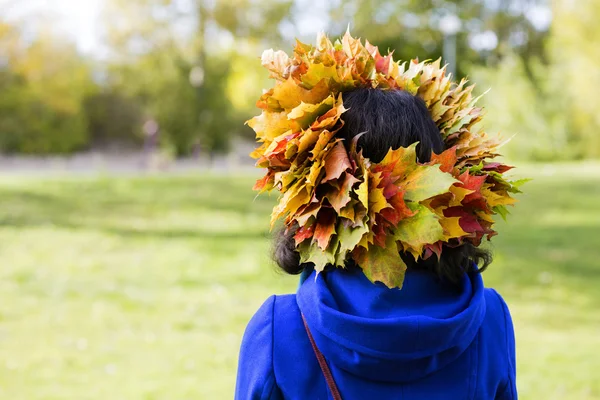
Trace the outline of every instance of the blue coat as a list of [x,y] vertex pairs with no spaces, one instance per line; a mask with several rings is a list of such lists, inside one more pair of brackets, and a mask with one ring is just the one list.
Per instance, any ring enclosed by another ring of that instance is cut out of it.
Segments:
[[373,284],[359,271],[335,270],[315,276],[314,272],[302,285],[296,294],[269,297],[248,324],[241,347],[235,398],[239,400],[260,399],[331,399],[330,394],[301,319],[303,313],[316,343],[330,366],[334,379],[344,400],[365,399],[466,399],[516,399],[515,370],[515,345],[512,321],[506,304],[496,291],[484,288],[480,274],[465,275],[460,288],[442,283],[426,271],[407,271],[403,290],[392,290],[379,283]]

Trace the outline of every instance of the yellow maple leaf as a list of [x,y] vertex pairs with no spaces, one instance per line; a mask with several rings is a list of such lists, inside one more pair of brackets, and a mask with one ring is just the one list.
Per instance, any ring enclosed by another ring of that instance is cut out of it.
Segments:
[[455,238],[459,238],[468,235],[468,233],[464,231],[461,227],[459,223],[460,217],[442,217],[439,221],[444,231],[444,241],[448,241],[450,239]]

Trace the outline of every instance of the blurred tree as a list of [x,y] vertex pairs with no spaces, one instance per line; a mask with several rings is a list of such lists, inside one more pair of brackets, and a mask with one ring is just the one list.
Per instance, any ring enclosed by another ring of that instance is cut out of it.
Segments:
[[88,130],[90,142],[90,146],[96,149],[103,148],[112,148],[116,146],[120,148],[138,146],[141,142],[142,111],[138,102],[111,88],[102,88],[85,98],[83,107],[88,123]]
[[486,108],[486,129],[493,133],[498,132],[506,139],[511,139],[502,153],[511,158],[544,161],[553,161],[571,159],[575,157],[574,149],[568,143],[565,115],[560,109],[559,103],[550,96],[552,82],[548,78],[548,67],[538,62],[532,62],[531,70],[535,77],[536,85],[527,76],[523,60],[516,55],[505,57],[505,58],[494,68],[475,67],[470,70],[473,81],[477,82],[476,90],[480,93],[490,88],[489,92],[482,99],[482,103]]
[[[444,37],[441,26],[446,15],[455,15],[460,19],[461,25],[456,37],[457,71],[459,76],[465,76],[473,64],[492,66],[496,65],[505,57],[515,53],[522,59],[527,76],[535,83],[535,76],[531,70],[532,60],[539,59],[545,60],[544,43],[548,35],[547,27],[541,17],[545,10],[546,1],[526,0],[512,0],[500,1],[478,0],[347,0],[336,3],[331,9],[332,30],[338,33],[346,29],[348,22],[352,20],[352,29],[354,34],[365,37],[383,49],[394,49],[397,59],[408,60],[417,57],[421,59],[436,59],[442,56]],[[535,14],[537,19],[531,18]],[[537,10],[537,14],[531,10]]]
[[90,68],[86,61],[80,56],[72,43],[55,34],[49,25],[45,26],[31,39],[25,40],[18,27],[0,22],[0,93],[0,148],[4,151],[34,153],[63,153],[75,151],[87,145],[87,124],[85,115],[82,111],[82,99],[94,89]]
[[554,18],[551,31],[550,52],[552,63],[549,73],[549,78],[552,83],[552,91],[545,100],[556,104],[557,112],[565,115],[568,132],[568,146],[573,148],[578,158],[600,158],[600,98],[597,93],[600,85],[600,26],[597,21],[600,16],[600,3],[596,0],[580,0],[576,2],[567,0],[555,0],[553,4]]
[[114,84],[127,94],[138,98],[149,117],[156,118],[161,128],[161,140],[174,147],[178,155],[189,153],[199,145],[208,153],[227,150],[231,135],[243,127],[243,120],[248,116],[240,112],[239,106],[245,102],[238,102],[236,97],[247,95],[229,90],[232,67],[240,59],[246,59],[243,48],[254,48],[263,39],[273,43],[279,40],[279,23],[288,16],[291,1],[257,1],[249,0],[227,1],[213,1],[111,0],[106,16],[108,37],[113,53],[114,66],[111,73],[118,78]]
[[[596,22],[600,12],[600,3],[594,0],[583,0],[576,3],[569,0],[554,0],[553,5],[553,19],[547,44],[548,54],[545,62],[532,57],[529,61],[529,73],[522,57],[515,55],[507,57],[495,68],[476,68],[471,71],[481,88],[492,87],[492,92],[483,98],[488,110],[488,126],[509,134],[517,134],[508,146],[508,153],[514,157],[548,161],[569,159],[600,158],[600,113],[600,101],[596,92],[600,85],[600,48],[596,45],[600,39],[600,26]],[[533,80],[527,78],[531,75],[535,76]]]

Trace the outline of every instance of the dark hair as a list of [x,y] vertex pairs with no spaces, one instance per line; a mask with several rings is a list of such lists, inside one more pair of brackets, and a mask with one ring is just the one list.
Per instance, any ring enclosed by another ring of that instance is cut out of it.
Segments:
[[[358,140],[358,146],[363,152],[364,156],[374,162],[380,162],[391,148],[406,147],[418,141],[417,157],[420,162],[429,162],[432,151],[439,155],[444,149],[444,143],[438,128],[430,115],[426,105],[422,99],[403,90],[388,90],[361,88],[343,94],[344,107],[348,109],[342,117],[345,124],[338,132],[337,136],[344,139],[344,143],[348,145],[353,137],[362,132],[367,132]],[[408,268],[429,270],[434,272],[442,279],[457,283],[464,274],[475,270],[484,271],[491,262],[492,258],[490,253],[469,243],[454,247],[444,245],[440,260],[433,256],[426,260],[420,259],[416,261],[411,255],[401,254]],[[306,268],[311,268],[313,264],[301,264],[294,240],[295,229],[289,229],[286,234],[285,229],[275,235],[274,259],[281,269],[290,274],[299,274]]]

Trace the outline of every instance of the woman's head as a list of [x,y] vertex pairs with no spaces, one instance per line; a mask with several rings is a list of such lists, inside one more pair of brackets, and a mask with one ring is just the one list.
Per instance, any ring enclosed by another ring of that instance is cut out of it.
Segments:
[[[402,90],[386,90],[367,88],[360,88],[343,94],[344,107],[348,110],[342,116],[345,125],[337,132],[337,137],[344,139],[346,146],[357,135],[364,132],[357,144],[365,157],[376,163],[380,162],[391,148],[407,147],[417,142],[417,159],[422,163],[430,161],[432,152],[439,154],[444,150],[444,143],[439,131],[422,99]],[[442,278],[452,281],[456,281],[475,264],[480,264],[480,270],[485,269],[492,259],[489,253],[468,243],[452,248],[445,245],[440,260],[434,256],[425,260],[419,259],[416,263],[411,255],[401,255],[409,268],[427,269],[435,272]],[[295,232],[291,229],[284,233],[275,236],[274,258],[281,269],[290,274],[298,274],[308,265],[300,265],[300,258],[297,252],[293,236]]]
[[353,137],[360,133],[365,132],[358,141],[358,145],[362,150],[364,156],[374,163],[380,162],[391,148],[407,147],[418,141],[417,152],[419,162],[429,162],[432,151],[438,154],[444,150],[444,144],[439,131],[422,99],[401,90],[385,90],[365,88],[343,93],[344,108],[348,109],[342,116],[344,125],[336,136],[344,139],[345,143],[350,143]]

